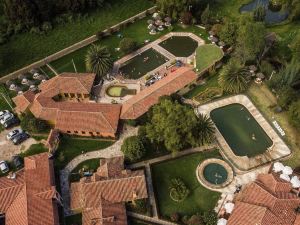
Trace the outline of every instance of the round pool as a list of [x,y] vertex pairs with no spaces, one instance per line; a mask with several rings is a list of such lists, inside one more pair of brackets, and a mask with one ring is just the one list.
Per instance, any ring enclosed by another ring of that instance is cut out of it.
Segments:
[[228,174],[227,170],[221,165],[217,163],[211,163],[206,166],[205,167],[203,171],[203,175],[206,180],[211,183],[214,184],[219,185],[217,184],[222,184],[227,180]]
[[203,162],[198,165],[196,172],[197,178],[200,183],[205,187],[212,190],[217,190],[221,188],[223,188],[227,186],[232,182],[233,178],[233,171],[231,167],[228,163],[223,160],[215,158],[211,158],[211,159],[204,160]]
[[108,87],[106,90],[107,95],[111,97],[123,97],[127,95],[134,95],[136,94],[136,90],[134,89],[129,89],[125,86],[118,85],[115,85]]

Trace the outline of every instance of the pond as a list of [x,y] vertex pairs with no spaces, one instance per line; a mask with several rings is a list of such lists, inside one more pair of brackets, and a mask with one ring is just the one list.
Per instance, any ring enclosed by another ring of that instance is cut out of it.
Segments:
[[118,85],[114,85],[109,87],[108,87],[106,91],[107,95],[109,95],[111,97],[123,97],[127,95],[134,95],[136,94],[136,90],[134,89],[129,89],[125,86]]
[[138,79],[168,61],[168,59],[154,49],[151,48],[135,56],[131,59],[127,61],[123,64],[119,70],[126,78],[133,79]]
[[235,155],[240,156],[245,156],[252,157],[265,152],[268,148],[272,146],[273,142],[258,123],[252,115],[247,109],[247,108],[240,104],[231,104],[223,107],[218,108],[211,111],[210,116],[212,120],[232,150]]
[[187,57],[193,54],[198,46],[198,42],[192,38],[188,36],[173,36],[158,44],[162,47],[177,57]]
[[240,9],[240,13],[248,12],[252,12],[253,11],[260,5],[264,6],[266,9],[265,23],[272,24],[279,23],[287,19],[288,17],[288,11],[282,8],[280,11],[272,11],[269,7],[269,0],[255,0],[247,4],[243,5]]
[[224,166],[221,165],[217,163],[210,163],[204,167],[203,174],[204,178],[210,183],[216,185],[222,184],[227,180],[228,174],[228,173]]

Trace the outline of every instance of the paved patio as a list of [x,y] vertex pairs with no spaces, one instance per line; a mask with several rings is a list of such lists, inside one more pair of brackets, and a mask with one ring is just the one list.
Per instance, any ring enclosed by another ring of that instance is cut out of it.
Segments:
[[238,103],[244,105],[252,115],[266,133],[273,141],[273,146],[264,153],[250,158],[246,156],[241,157],[234,154],[232,150],[216,127],[216,134],[217,140],[221,148],[221,153],[225,159],[231,162],[235,169],[236,173],[243,173],[250,170],[273,161],[278,160],[291,154],[291,151],[287,145],[283,141],[253,104],[247,96],[243,95],[236,95],[234,96],[215,101],[211,103],[200,106],[195,110],[197,114],[201,113],[202,114],[210,115],[210,112],[215,109],[221,107],[231,104]]

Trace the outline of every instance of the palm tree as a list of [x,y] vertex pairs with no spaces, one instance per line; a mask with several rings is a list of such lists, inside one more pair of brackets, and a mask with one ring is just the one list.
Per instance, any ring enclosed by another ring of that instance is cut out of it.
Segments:
[[96,45],[92,45],[88,51],[86,55],[85,61],[87,70],[96,74],[98,82],[105,75],[107,74],[109,70],[113,67],[113,62],[111,56],[107,47],[105,46]]
[[198,140],[201,145],[206,144],[212,143],[212,142],[215,138],[214,132],[215,134],[215,128],[212,121],[208,116],[203,114],[199,114],[198,116],[197,131]]
[[220,74],[218,81],[219,85],[223,88],[224,91],[232,93],[238,93],[243,91],[246,90],[249,85],[249,76],[246,69],[239,62],[235,60],[231,60],[223,69]]

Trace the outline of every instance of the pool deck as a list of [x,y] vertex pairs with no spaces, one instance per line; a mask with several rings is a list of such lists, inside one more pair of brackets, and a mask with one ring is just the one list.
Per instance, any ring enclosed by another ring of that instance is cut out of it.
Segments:
[[[143,52],[148,50],[148,49],[152,48],[162,55],[168,59],[168,61],[151,71],[147,72],[147,74],[153,74],[157,72],[166,67],[170,66],[174,60],[180,60],[185,63],[187,64],[188,60],[193,60],[195,53],[194,53],[188,57],[177,57],[159,45],[159,43],[160,43],[173,36],[187,36],[193,39],[198,42],[198,46],[206,44],[205,43],[205,41],[196,35],[192,33],[186,32],[171,32],[165,35],[137,50],[123,57],[115,62],[112,70],[113,75],[117,75],[120,67],[126,62],[131,59],[135,57]],[[144,76],[143,76],[137,80],[143,81],[144,80]]]
[[237,103],[244,105],[256,120],[262,128],[271,139],[273,143],[272,147],[264,152],[265,153],[250,158],[246,156],[239,156],[235,155],[230,147],[216,126],[216,137],[217,141],[221,148],[221,152],[222,156],[226,159],[232,164],[235,169],[235,172],[240,173],[245,173],[245,172],[276,160],[278,160],[291,154],[291,151],[267,121],[257,109],[248,97],[244,95],[236,95],[231,97],[230,97],[219,100],[206,104],[200,106],[195,110],[196,114],[204,114],[209,115],[212,110],[228,105],[232,104]]

